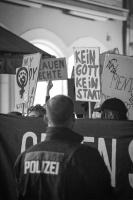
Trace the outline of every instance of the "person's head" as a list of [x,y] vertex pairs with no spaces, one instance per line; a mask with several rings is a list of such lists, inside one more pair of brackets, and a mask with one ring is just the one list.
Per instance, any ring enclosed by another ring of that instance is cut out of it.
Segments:
[[33,106],[28,109],[28,116],[31,117],[42,117],[43,119],[44,115],[46,115],[46,109],[42,106],[40,104],[36,104],[38,105]]
[[54,126],[65,127],[72,128],[74,123],[74,105],[72,99],[70,97],[63,95],[57,95],[55,96],[49,100],[48,101],[46,104],[46,112],[48,120],[48,126],[51,126],[56,127]]
[[106,100],[105,100],[101,106],[100,110],[101,114],[101,118],[103,119],[118,120],[127,120],[127,109],[125,105],[120,99],[115,98],[111,98]]

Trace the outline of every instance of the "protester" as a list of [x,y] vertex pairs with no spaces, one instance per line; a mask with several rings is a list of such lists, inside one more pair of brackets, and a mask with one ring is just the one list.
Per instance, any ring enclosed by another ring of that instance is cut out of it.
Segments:
[[38,105],[33,106],[28,109],[28,116],[31,117],[42,117],[43,118],[46,113],[46,109],[42,106],[40,104],[36,104]]
[[45,141],[33,146],[18,156],[17,160],[15,164],[15,171],[18,189],[18,199],[25,200],[30,200],[28,199],[37,200],[72,200],[76,199],[85,200],[92,199],[105,200],[112,199],[112,188],[110,185],[110,176],[106,166],[102,158],[96,149],[93,148],[88,145],[81,144],[83,137],[72,130],[75,121],[73,112],[74,110],[74,106],[72,101],[70,97],[63,95],[57,95],[49,100],[46,105],[46,111],[48,119],[48,127],[46,131],[46,137]]
[[106,100],[105,100],[101,106],[101,107],[96,110],[100,112],[101,112],[101,119],[117,120],[127,120],[127,111],[128,111],[125,105],[120,99],[116,98],[111,98]]
[[[28,107],[27,115],[30,117],[44,117],[45,119],[46,111],[45,106],[46,105],[42,106],[40,104],[36,104],[38,105],[32,106],[29,108]],[[47,102],[50,98],[50,91],[53,86],[53,84],[51,80],[49,80],[47,86],[46,94],[46,98],[45,102]]]

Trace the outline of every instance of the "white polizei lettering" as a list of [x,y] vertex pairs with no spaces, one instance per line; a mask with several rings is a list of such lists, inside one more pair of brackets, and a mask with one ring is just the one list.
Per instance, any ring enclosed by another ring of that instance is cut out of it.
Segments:
[[[133,139],[130,143],[128,148],[129,154],[130,157],[132,162],[133,162]],[[128,175],[129,181],[130,186],[133,188],[133,173],[129,173]]]
[[[105,143],[105,142],[104,138],[99,138],[98,141],[98,149],[101,155],[102,157],[103,155],[103,158],[108,169],[110,173],[111,177],[111,184],[114,188],[116,185],[116,180],[115,182],[116,174],[116,139],[112,139],[112,150],[111,163],[111,167],[110,164],[109,159],[106,146]],[[112,165],[112,170],[111,168]]]
[[30,173],[35,173],[36,171],[36,161],[30,161]]
[[35,172],[38,173],[40,173],[41,172],[39,168],[39,161],[36,161],[36,168]]
[[42,169],[45,174],[49,174],[50,162],[51,161],[43,161],[42,164]]
[[42,165],[41,171],[43,171],[43,173],[48,174],[52,174],[55,175],[53,174],[57,175],[59,171],[59,162],[51,161],[44,161],[43,160]]
[[25,161],[24,166],[24,174],[26,174],[28,169],[29,169],[30,165],[30,162],[29,161]]
[[59,173],[59,162],[51,161],[42,161],[40,164],[39,161],[25,161],[24,168],[24,174],[28,173],[28,172],[32,174],[37,173],[37,174],[42,173],[56,175]]
[[50,165],[50,174],[56,174],[57,176],[59,169],[59,162],[56,162],[52,161]]
[[59,172],[59,162],[57,162],[56,167],[55,174],[57,175]]

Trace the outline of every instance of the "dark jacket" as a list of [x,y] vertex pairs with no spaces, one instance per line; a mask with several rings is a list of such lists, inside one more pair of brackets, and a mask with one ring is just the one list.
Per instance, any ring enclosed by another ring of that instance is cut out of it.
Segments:
[[108,171],[105,165],[103,160],[97,150],[87,145],[81,144],[82,137],[71,130],[66,128],[61,128],[57,127],[55,128],[48,128],[46,132],[47,136],[45,141],[38,144],[32,147],[25,152],[20,155],[17,160],[15,164],[15,169],[18,188],[18,192],[19,200],[69,200],[73,200],[106,199],[112,199],[112,193],[110,183],[110,176]]

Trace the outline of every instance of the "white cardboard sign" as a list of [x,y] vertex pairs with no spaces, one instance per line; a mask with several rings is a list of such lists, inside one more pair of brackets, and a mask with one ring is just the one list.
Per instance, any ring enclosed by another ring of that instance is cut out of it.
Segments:
[[39,81],[56,80],[66,80],[68,76],[67,74],[67,70],[66,59],[64,58],[50,58],[48,59],[42,59],[41,61],[40,70],[39,68],[39,73],[38,77]]
[[84,47],[75,47],[74,50],[74,59],[75,63],[74,70],[75,88],[75,90],[76,100],[81,101],[99,102],[100,100],[100,85],[99,60],[99,49],[98,47],[94,48],[95,47],[90,48]]
[[24,104],[24,112],[26,112],[28,107],[32,106],[34,102],[34,99],[36,90],[38,75],[39,68],[41,55],[40,53],[35,53],[37,54],[24,55],[22,65],[22,67],[16,69],[16,74],[15,91],[15,110],[22,112],[22,108]]

